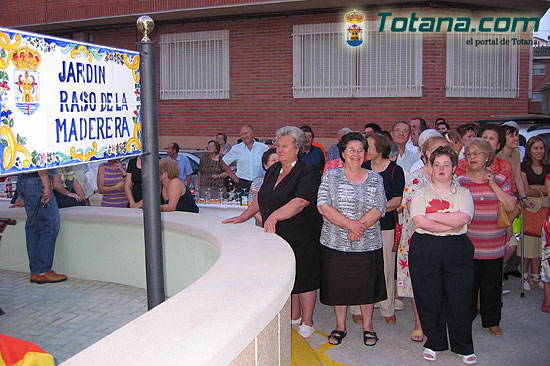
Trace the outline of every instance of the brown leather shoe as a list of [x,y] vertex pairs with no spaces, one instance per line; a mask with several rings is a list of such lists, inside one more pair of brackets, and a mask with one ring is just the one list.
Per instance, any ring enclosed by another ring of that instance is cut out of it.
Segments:
[[493,327],[489,327],[489,330],[494,336],[499,337],[503,335],[503,332],[500,326],[491,326]]
[[43,274],[36,274],[35,277],[35,282],[38,284],[50,283],[54,283],[61,282],[67,280],[67,276],[66,275],[58,274],[53,271]]
[[391,324],[395,324],[396,322],[396,316],[395,314],[389,317],[384,317],[386,322],[386,323]]
[[38,275],[34,274],[31,274],[30,277],[30,282],[32,283],[36,283],[36,276]]
[[352,314],[352,318],[355,323],[361,323],[363,322],[363,318],[362,315],[359,314],[359,315]]

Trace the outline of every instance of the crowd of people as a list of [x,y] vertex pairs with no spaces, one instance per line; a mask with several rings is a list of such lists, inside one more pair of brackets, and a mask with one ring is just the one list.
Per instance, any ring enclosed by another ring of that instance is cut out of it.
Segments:
[[[346,319],[349,306],[354,322],[362,324],[364,345],[375,346],[379,337],[373,326],[373,311],[377,306],[388,325],[397,322],[396,311],[403,309],[403,298],[411,298],[415,319],[409,339],[424,343],[423,359],[434,361],[439,351],[450,349],[461,356],[465,364],[477,363],[472,338],[472,320],[480,314],[483,326],[496,336],[504,334],[500,326],[504,270],[506,264],[511,274],[517,274],[518,239],[511,228],[520,206],[536,211],[548,206],[547,193],[550,189],[550,168],[546,144],[538,137],[530,138],[523,152],[518,145],[519,126],[513,120],[500,125],[463,124],[452,130],[444,119],[437,119],[430,129],[424,119],[416,117],[408,122],[398,120],[387,132],[375,123],[368,123],[360,133],[345,127],[337,131],[338,142],[326,150],[314,140],[314,132],[310,126],[286,126],[276,130],[276,137],[266,144],[257,140],[252,125],[241,126],[239,143],[231,146],[222,132],[208,142],[206,155],[200,159],[197,188],[203,191],[209,188],[227,189],[227,180],[233,180],[235,191],[250,192],[250,203],[241,215],[222,221],[226,223],[241,223],[253,217],[265,232],[278,234],[289,243],[296,257],[296,275],[291,297],[292,323],[305,338],[314,333],[313,315],[318,289],[321,303],[334,307],[336,325],[328,337],[329,343],[339,345],[347,335]],[[53,172],[20,174],[18,190],[29,218],[26,225],[32,283],[61,282],[67,278],[52,271],[53,250],[59,225],[58,207],[86,205],[90,197],[90,189],[77,168],[61,168]],[[98,191],[103,195],[102,206],[142,208],[141,178],[142,160],[137,156],[126,164],[116,159],[100,165],[97,177]],[[160,160],[161,210],[199,212],[189,188],[192,173],[188,159],[180,153],[178,143],[166,147],[169,158]],[[544,288],[543,312],[550,313],[550,221],[538,228],[540,235],[525,236],[523,289]]]
[[[475,364],[477,360],[472,339],[472,321],[480,314],[482,326],[495,336],[502,336],[501,319],[504,267],[507,263],[512,274],[517,275],[517,237],[511,226],[522,204],[525,208],[548,207],[545,190],[550,189],[549,167],[545,143],[538,137],[530,138],[524,151],[519,150],[518,141],[519,126],[513,121],[498,125],[463,124],[453,131],[445,120],[439,119],[431,129],[421,117],[394,123],[390,131],[383,131],[376,123],[368,123],[360,133],[344,128],[338,131],[338,142],[330,147],[322,164],[310,161],[313,132],[309,126],[286,126],[278,129],[274,142],[276,149],[264,153],[265,175],[260,183],[252,186],[256,196],[241,215],[222,221],[226,223],[241,223],[254,216],[266,232],[276,233],[286,240],[294,251],[296,259],[296,276],[291,298],[292,324],[298,326],[298,333],[307,338],[314,332],[313,313],[318,289],[321,303],[334,307],[335,327],[327,337],[330,344],[339,345],[347,335],[346,317],[349,306],[354,321],[362,324],[364,345],[375,346],[379,337],[373,326],[373,309],[377,306],[388,325],[396,322],[396,311],[403,308],[402,298],[410,297],[416,320],[409,338],[416,342],[425,342],[422,358],[435,362],[438,352],[449,349],[461,356],[464,364]],[[527,291],[534,286],[546,289],[542,312],[550,312],[550,287],[548,265],[550,246],[550,222],[546,222],[546,233],[540,224],[538,236],[526,236],[523,287]],[[501,224],[505,215],[508,224]]]

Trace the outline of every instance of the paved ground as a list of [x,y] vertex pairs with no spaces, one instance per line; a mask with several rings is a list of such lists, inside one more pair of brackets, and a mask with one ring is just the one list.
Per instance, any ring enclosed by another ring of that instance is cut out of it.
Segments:
[[29,283],[29,275],[25,273],[0,270],[0,306],[7,314],[0,316],[0,332],[35,343],[54,356],[56,363],[60,363],[147,311],[146,290],[112,283],[84,280],[72,278],[62,283],[37,285]]
[[[502,325],[504,336],[496,338],[487,330],[482,328],[479,315],[473,324],[474,345],[480,365],[546,366],[550,365],[550,315],[540,312],[544,292],[539,289],[533,289],[522,298],[519,294],[519,279],[510,276],[510,280],[505,281],[505,286],[513,291],[503,296]],[[348,314],[348,333],[341,345],[332,347],[327,345],[327,341],[323,334],[329,333],[335,326],[333,308],[317,303],[314,315],[315,328],[319,331],[307,340],[326,365],[352,365],[356,366],[371,365],[427,365],[431,363],[422,359],[423,344],[408,340],[414,321],[410,301],[405,301],[405,310],[397,312],[397,323],[392,325],[386,324],[378,309],[375,309],[374,326],[380,339],[375,347],[365,347],[362,342],[362,328],[353,322]],[[438,366],[455,365],[463,365],[462,361],[451,351],[438,353],[438,360],[433,364]],[[325,362],[324,355],[328,356],[333,362]]]
[[[0,317],[0,332],[36,343],[54,356],[57,363],[62,362],[146,311],[146,290],[110,283],[84,280],[72,278],[63,283],[38,285],[30,283],[28,274],[10,271],[0,270],[0,305],[7,313]],[[505,335],[497,339],[481,327],[479,318],[474,323],[474,345],[481,365],[500,365],[529,366],[550,365],[550,314],[544,314],[539,310],[543,295],[542,290],[534,289],[523,298],[519,297],[519,280],[514,278],[504,283],[513,291],[503,297],[504,304],[502,326]],[[323,334],[331,331],[335,323],[332,308],[318,303],[315,310],[314,321],[318,332],[308,339],[309,344],[315,349],[326,366],[347,365],[361,366],[366,365],[428,365],[421,357],[423,344],[410,342],[409,335],[414,321],[410,302],[405,301],[405,310],[397,312],[397,324],[387,325],[379,312],[375,309],[374,327],[381,339],[375,347],[363,346],[361,328],[348,319],[348,334],[341,345],[334,347],[328,345]],[[451,352],[442,352],[438,357],[437,366],[462,365],[461,361]]]

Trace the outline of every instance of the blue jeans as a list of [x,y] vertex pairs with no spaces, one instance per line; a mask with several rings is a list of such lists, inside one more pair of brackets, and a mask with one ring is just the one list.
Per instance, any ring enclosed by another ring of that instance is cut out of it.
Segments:
[[29,177],[21,174],[18,178],[17,189],[21,198],[23,199],[27,217],[25,228],[28,255],[31,274],[40,274],[50,272],[52,269],[55,247],[55,243],[58,235],[60,221],[58,207],[54,194],[45,208],[41,201],[44,191],[44,187],[40,177]]

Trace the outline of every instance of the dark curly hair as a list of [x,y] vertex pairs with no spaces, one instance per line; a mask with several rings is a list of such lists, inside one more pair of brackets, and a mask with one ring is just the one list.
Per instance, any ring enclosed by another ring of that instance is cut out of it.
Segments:
[[338,143],[337,147],[338,147],[340,155],[341,160],[345,163],[345,160],[343,156],[343,152],[347,149],[347,144],[351,141],[360,141],[362,144],[365,151],[367,150],[368,146],[366,139],[363,134],[362,134],[358,132],[350,132],[342,137]]

